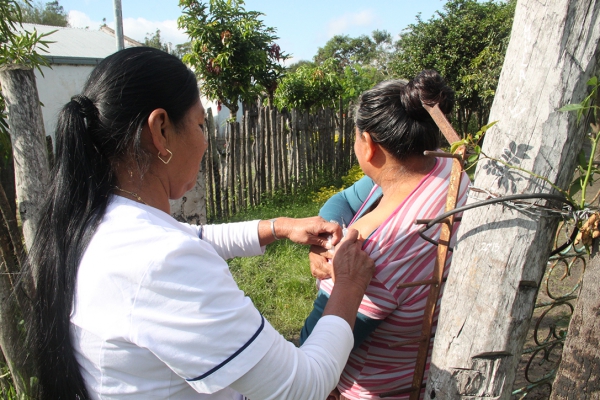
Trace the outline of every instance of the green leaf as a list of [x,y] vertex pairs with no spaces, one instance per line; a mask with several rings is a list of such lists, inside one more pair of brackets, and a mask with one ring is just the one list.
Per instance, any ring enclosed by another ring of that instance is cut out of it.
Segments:
[[581,104],[569,104],[567,105],[566,105],[557,110],[558,111],[563,111],[561,112],[568,111],[574,111],[581,110],[585,107]]
[[454,153],[461,145],[465,145],[466,143],[465,139],[462,139],[462,140],[452,143],[451,146],[450,153]]
[[583,149],[579,152],[578,157],[578,166],[582,168],[583,170],[587,170],[588,165],[588,161],[585,154],[585,152]]
[[584,178],[585,177],[581,177],[572,182],[572,183],[569,189],[569,194],[570,196],[574,196],[576,194],[581,191],[582,186]]
[[588,80],[587,85],[592,86],[597,86],[598,84],[598,79],[595,75]]
[[485,132],[490,128],[496,124],[499,121],[497,120],[483,126],[480,130],[480,132]]

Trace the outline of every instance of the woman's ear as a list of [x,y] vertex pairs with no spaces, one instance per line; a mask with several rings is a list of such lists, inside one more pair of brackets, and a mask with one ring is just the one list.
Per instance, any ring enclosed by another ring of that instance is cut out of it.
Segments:
[[165,109],[160,108],[152,111],[148,118],[148,126],[150,133],[152,142],[158,152],[162,156],[168,156],[168,150],[167,152],[169,137],[171,133],[172,124]]
[[370,134],[370,133],[366,132],[366,131],[362,133],[362,139],[365,141],[364,146],[364,157],[365,161],[370,162],[373,158],[377,152],[378,146],[373,140]]

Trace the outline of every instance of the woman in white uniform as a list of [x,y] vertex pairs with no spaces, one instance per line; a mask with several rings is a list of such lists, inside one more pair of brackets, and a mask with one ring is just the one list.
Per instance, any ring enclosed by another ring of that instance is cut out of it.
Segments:
[[42,399],[235,399],[242,394],[252,399],[324,399],[337,383],[353,344],[352,329],[359,303],[373,273],[373,263],[362,250],[354,230],[339,245],[333,262],[336,284],[322,319],[301,349],[284,340],[268,323],[234,282],[224,258],[262,254],[266,245],[283,237],[299,243],[325,246],[324,236],[332,235],[334,243],[342,237],[339,227],[318,217],[298,220],[287,218],[210,226],[193,226],[177,222],[169,214],[169,199],[178,199],[194,186],[207,143],[204,131],[204,115],[194,74],[173,56],[152,48],[129,48],[107,57],[91,74],[81,94],[73,97],[60,113],[57,128],[56,161],[53,180],[41,215],[40,228],[30,255],[30,265],[36,273],[35,312],[33,316],[32,350],[37,364]]

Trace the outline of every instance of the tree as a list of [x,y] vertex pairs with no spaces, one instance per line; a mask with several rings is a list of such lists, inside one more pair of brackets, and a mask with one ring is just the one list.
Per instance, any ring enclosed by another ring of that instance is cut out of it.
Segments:
[[456,105],[455,120],[463,134],[469,131],[470,124],[474,122],[477,128],[482,126],[488,115],[495,92],[511,29],[516,1],[500,2],[493,0],[482,2],[474,0],[449,0],[444,6],[444,11],[438,13],[428,21],[422,21],[419,15],[415,24],[410,25],[395,44],[395,51],[390,64],[391,74],[401,78],[412,78],[425,69],[436,69],[456,92]]
[[391,33],[384,31],[377,30],[372,32],[372,38],[365,35],[356,38],[352,38],[346,35],[338,35],[329,40],[323,48],[319,48],[313,62],[302,60],[288,67],[287,74],[281,81],[276,92],[276,105],[280,108],[299,108],[308,110],[317,107],[330,107],[337,108],[338,102],[342,100],[341,107],[346,108],[352,100],[359,96],[362,92],[372,87],[377,83],[385,79],[386,73],[387,54],[392,43]]
[[181,59],[187,54],[191,51],[191,42],[187,42],[173,46],[171,42],[163,42],[160,29],[156,29],[155,33],[147,33],[144,39],[141,43],[145,46],[152,47],[163,51],[176,56]]
[[338,70],[338,64],[337,60],[330,58],[320,65],[305,64],[298,67],[295,72],[287,74],[280,82],[275,93],[274,105],[280,109],[286,108],[290,109],[295,108],[306,110],[322,107],[331,107],[335,108],[338,100],[342,93],[343,89]]
[[199,78],[204,93],[209,97],[218,100],[231,110],[232,116],[236,115],[240,101],[249,103],[254,101],[258,95],[265,93],[271,102],[277,86],[277,81],[283,74],[284,68],[281,62],[288,57],[275,42],[278,38],[274,28],[266,27],[259,18],[263,13],[243,9],[243,0],[211,0],[207,3],[196,0],[181,0],[180,4],[183,8],[183,15],[178,19],[179,27],[184,29],[192,40],[191,51],[184,57],[184,61],[194,67]]
[[155,34],[147,33],[142,44],[145,46],[152,47],[163,51],[169,53],[171,53],[172,46],[171,43],[163,42],[160,33],[160,29],[156,29]]
[[172,48],[172,54],[176,56],[181,59],[187,54],[191,52],[191,42],[188,41],[181,44],[177,44],[173,50]]
[[582,286],[573,315],[570,322],[559,368],[552,388],[551,400],[590,400],[597,399],[600,394],[600,353],[598,349],[598,339],[600,335],[600,318],[598,318],[598,310],[600,310],[600,298],[598,294],[598,282],[600,282],[600,253],[598,253],[598,240],[595,239],[595,251],[585,269],[582,281]]
[[[15,0],[0,0],[0,82],[2,86],[1,104],[6,106],[8,113],[1,116],[0,127],[3,167],[7,167],[12,160],[8,159],[11,146],[5,134],[9,131],[16,168],[17,193],[23,228],[29,234],[24,238],[27,244],[33,239],[30,234],[36,222],[36,207],[42,199],[43,181],[48,172],[47,158],[36,156],[45,153],[46,148],[41,119],[41,111],[32,68],[48,64],[37,51],[37,47],[47,45],[43,35],[28,32],[16,33],[22,17],[20,4]],[[14,189],[4,190],[4,186],[0,184],[0,300],[0,346],[2,353],[0,360],[5,361],[9,374],[2,365],[2,379],[10,380],[20,398],[33,394],[32,381],[34,370],[31,357],[27,357],[24,342],[24,330],[20,323],[24,316],[31,313],[28,293],[30,277],[22,276],[23,290],[15,290],[24,260],[23,236],[17,224],[16,212],[7,195],[14,193]]]
[[68,14],[59,3],[58,0],[47,2],[44,6],[41,2],[33,3],[22,1],[20,5],[22,12],[22,22],[27,23],[39,24],[52,26],[65,27],[69,26],[68,21]]
[[289,73],[294,72],[301,66],[305,66],[314,67],[316,64],[314,62],[307,60],[300,60],[296,62],[289,65],[286,69],[286,73]]
[[324,47],[318,49],[314,59],[315,64],[321,64],[330,58],[337,60],[340,73],[349,65],[373,66],[385,71],[387,60],[387,55],[391,49],[392,41],[392,37],[390,33],[384,30],[374,30],[371,37],[364,35],[354,38],[347,35],[336,35],[327,42]]
[[[544,274],[559,218],[543,212],[531,214],[497,205],[487,206],[464,212],[441,306],[425,399],[510,398],[516,369],[527,334],[538,288]],[[600,0],[570,0],[557,2],[518,1],[513,29],[489,120],[499,121],[488,131],[481,152],[499,161],[508,156],[509,163],[522,169],[514,169],[494,160],[479,160],[473,187],[486,189],[495,195],[531,193],[557,193],[556,189],[566,190],[571,182],[587,129],[573,114],[556,111],[566,104],[579,103],[588,95],[587,83],[598,68],[597,56],[600,49]],[[563,204],[544,202],[539,205],[561,208]]]
[[363,64],[368,64],[374,59],[376,50],[376,44],[369,36],[363,35],[356,38],[352,38],[347,35],[336,35],[327,42],[324,47],[318,49],[314,59],[315,63],[320,64],[331,58],[336,59],[341,70],[348,65],[356,63]]
[[368,65],[366,66],[356,65],[350,65],[345,67],[341,78],[341,82],[343,90],[341,95],[344,105],[347,106],[351,101],[355,99],[363,92],[370,89],[378,83],[386,79],[385,73],[376,67]]

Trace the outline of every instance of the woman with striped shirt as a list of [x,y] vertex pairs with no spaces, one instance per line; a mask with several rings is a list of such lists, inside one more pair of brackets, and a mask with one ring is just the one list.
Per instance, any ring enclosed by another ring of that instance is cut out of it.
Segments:
[[[367,177],[360,181],[353,187],[333,197],[323,208],[321,214],[324,218],[349,223],[365,241],[363,248],[375,262],[376,272],[368,287],[359,309],[354,330],[355,344],[337,388],[341,399],[364,399],[379,398],[380,394],[411,386],[419,343],[390,349],[392,343],[415,339],[420,336],[425,304],[429,290],[427,285],[397,289],[398,284],[431,279],[437,250],[435,246],[420,237],[414,220],[434,218],[444,211],[452,163],[451,159],[423,156],[425,150],[437,150],[440,145],[438,128],[422,105],[438,103],[442,111],[449,113],[453,106],[454,93],[436,71],[423,71],[410,82],[396,81],[383,82],[361,95],[356,111],[356,137],[354,150],[359,164]],[[318,320],[334,286],[333,279],[322,279],[318,281],[319,291],[313,310],[307,319],[301,336],[304,341]],[[312,248],[311,265],[326,265],[324,258],[332,257],[324,249]],[[465,203],[468,179],[463,179],[457,205]],[[440,228],[428,230],[428,234],[434,238],[439,237]],[[445,275],[450,264],[450,258],[445,265]],[[406,398],[406,395],[389,398]]]

